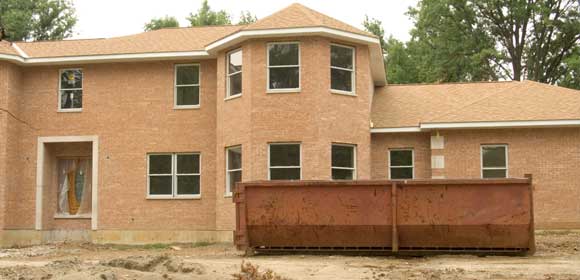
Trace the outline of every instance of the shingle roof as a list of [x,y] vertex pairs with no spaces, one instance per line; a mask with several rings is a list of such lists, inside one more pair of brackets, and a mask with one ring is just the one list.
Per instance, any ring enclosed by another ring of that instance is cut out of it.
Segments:
[[4,41],[0,41],[0,54],[14,55],[18,55],[17,51],[14,48],[11,44],[10,42]]
[[[299,4],[293,4],[283,9],[250,25],[214,26],[163,29],[127,36],[105,39],[76,40],[17,42],[18,46],[31,58],[47,58],[81,56],[121,54],[130,54],[197,51],[204,50],[206,46],[216,41],[241,30],[257,30],[304,27],[326,27],[343,31],[374,37],[374,35],[358,29],[347,24],[315,11]],[[9,54],[18,55],[12,47],[3,42],[0,46],[0,54]]]
[[357,28],[304,6],[297,3],[291,5],[271,15],[257,21],[247,26],[243,27],[243,30],[252,30],[275,29],[288,28],[311,27],[327,27],[343,31],[374,37],[375,35]]
[[492,121],[573,120],[580,119],[580,91],[529,81],[515,82],[462,83],[419,85],[390,85],[376,89],[373,101],[372,112],[372,120],[375,128],[417,127],[422,123],[442,123]]
[[171,52],[179,52],[203,50],[208,43],[216,40],[238,30],[242,26],[207,26],[203,27],[175,28],[163,29],[127,36],[105,39],[77,40],[49,41],[29,42],[19,42],[18,45],[28,56],[37,58],[44,57],[56,57],[90,55],[119,54],[146,53]]

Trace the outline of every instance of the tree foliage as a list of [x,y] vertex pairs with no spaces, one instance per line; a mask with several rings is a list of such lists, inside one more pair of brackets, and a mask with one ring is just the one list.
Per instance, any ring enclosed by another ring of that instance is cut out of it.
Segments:
[[177,19],[175,17],[171,17],[166,15],[166,16],[159,18],[155,18],[150,21],[150,22],[146,23],[144,27],[144,31],[151,31],[160,29],[165,28],[179,27],[179,23]]
[[257,17],[248,11],[243,11],[240,16],[240,18],[238,22],[238,24],[249,24],[257,21]]
[[190,13],[190,16],[187,18],[190,22],[190,26],[198,26],[219,25],[227,25],[231,24],[231,18],[229,14],[224,10],[217,11],[213,11],[208,4],[207,0],[204,0],[201,7],[198,10],[196,14]]
[[71,0],[0,0],[0,25],[6,32],[6,39],[13,41],[30,40],[60,40],[72,36],[72,30],[77,21],[74,7]]
[[[412,81],[423,82],[443,82],[509,79],[517,80],[526,79],[578,88],[580,72],[580,0],[516,0],[510,1],[488,0],[421,0],[416,7],[410,8],[408,15],[414,20],[414,27],[411,32],[412,39],[405,43],[390,39],[384,48],[389,62],[387,67],[391,83]],[[414,70],[408,73],[408,78],[401,70]],[[394,75],[389,68],[394,68],[399,75]]]

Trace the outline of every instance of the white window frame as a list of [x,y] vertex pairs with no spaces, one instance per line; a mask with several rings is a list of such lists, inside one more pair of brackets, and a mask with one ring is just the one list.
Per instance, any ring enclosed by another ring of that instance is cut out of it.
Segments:
[[[298,142],[276,142],[274,143],[268,143],[267,163],[268,169],[268,180],[272,180],[271,177],[271,169],[284,169],[295,168],[299,168],[300,172],[300,178],[297,180],[302,180],[302,143]],[[299,165],[297,166],[272,166],[270,165],[271,157],[271,146],[275,146],[273,145],[298,145],[299,147]]]
[[[187,152],[183,153],[147,153],[147,189],[146,198],[149,199],[200,199],[202,194],[202,158],[201,153],[195,152]],[[200,194],[183,194],[181,195],[177,194],[177,176],[199,176],[200,180]],[[150,176],[172,176],[172,195],[162,195],[150,194]],[[150,155],[169,155],[172,157],[171,162],[171,174],[150,174]],[[198,155],[199,159],[199,173],[183,173],[177,174],[177,155]]]
[[[412,148],[395,148],[393,149],[389,149],[388,154],[388,161],[389,165],[388,168],[389,180],[410,180],[408,179],[392,179],[392,174],[391,169],[396,168],[412,168],[412,178],[409,179],[415,179],[415,168],[414,164],[415,162],[414,149]],[[391,152],[393,151],[411,151],[412,160],[412,164],[409,166],[392,166],[391,157]]]
[[[351,49],[352,51],[352,61],[353,69],[344,68],[335,66],[332,66],[332,58],[331,56],[330,63],[330,85],[329,83],[331,93],[341,94],[345,95],[356,96],[356,49],[355,47],[339,44],[331,43],[330,46],[330,55],[332,51],[331,47],[333,46]],[[332,89],[332,69],[342,70],[351,72],[351,78],[352,90],[350,91],[346,91],[334,89]]]
[[[508,150],[509,148],[507,144],[483,144],[481,145],[480,146],[480,166],[481,178],[484,179],[501,179],[499,178],[484,178],[484,170],[505,170],[506,177],[504,178],[509,178],[509,156],[508,158],[509,153]],[[491,147],[489,148],[498,147],[504,147],[505,149],[505,160],[506,166],[504,167],[484,167],[483,160],[483,151],[485,147]]]
[[[83,112],[84,102],[83,100],[81,108],[62,108],[61,105],[61,93],[64,89],[66,91],[77,90],[81,90],[82,94],[82,98],[84,99],[84,82],[85,76],[84,69],[82,68],[67,68],[63,69],[59,70],[58,82],[59,86],[58,95],[58,99],[57,101],[58,105],[57,111],[60,112]],[[74,88],[62,89],[62,76],[63,72],[68,71],[74,71],[79,69],[82,73],[82,87],[80,88]]]
[[[225,160],[226,177],[225,196],[230,198],[233,194],[231,189],[230,188],[230,179],[231,181],[230,174],[231,172],[235,172],[240,171],[242,174],[242,179],[243,177],[243,152],[242,145],[234,145],[236,146],[232,146],[226,147]],[[229,151],[232,149],[240,149],[240,153],[242,158],[241,167],[238,169],[229,169]]]
[[[202,91],[201,90],[201,75],[202,77],[201,69],[201,65],[198,63],[191,63],[187,64],[175,64],[174,67],[174,109],[196,109],[200,108],[201,104]],[[194,87],[197,86],[199,90],[199,101],[197,105],[178,105],[177,102],[177,91],[178,87]],[[198,83],[196,84],[191,84],[177,85],[177,69],[180,67],[186,67],[188,66],[197,66],[198,68]]]
[[[241,97],[243,92],[243,80],[242,82],[242,91],[239,93],[232,95],[230,95],[230,77],[239,74],[241,74],[243,79],[243,52],[242,48],[238,48],[226,53],[226,95],[225,100],[237,98],[237,97]],[[229,73],[230,55],[235,53],[237,52],[241,52],[242,58],[242,70],[233,73]]]
[[[353,179],[351,180],[357,180],[357,145],[353,144],[333,143],[331,145],[331,180],[335,180],[332,176],[332,172],[334,169],[343,170],[352,170],[353,172]],[[337,167],[333,166],[332,159],[332,147],[335,146],[349,147],[353,149],[353,166],[352,168],[348,167]]]
[[[267,71],[267,76],[266,83],[267,93],[292,93],[301,91],[301,46],[300,42],[296,41],[289,41],[287,42],[271,42],[267,44],[266,51],[267,65],[266,63]],[[298,46],[298,65],[280,65],[270,66],[270,59],[269,54],[270,46],[275,45],[285,45],[287,44],[294,44]],[[298,87],[296,88],[270,89],[270,68],[292,68],[298,67]]]

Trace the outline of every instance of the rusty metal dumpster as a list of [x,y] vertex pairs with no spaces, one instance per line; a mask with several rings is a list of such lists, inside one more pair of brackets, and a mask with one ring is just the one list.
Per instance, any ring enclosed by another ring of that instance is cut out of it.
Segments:
[[366,251],[388,253],[476,253],[531,254],[535,251],[532,194],[532,177],[519,179],[499,179],[376,181],[267,181],[238,183],[234,197],[236,205],[236,229],[234,233],[234,241],[238,249],[262,252],[289,251]]

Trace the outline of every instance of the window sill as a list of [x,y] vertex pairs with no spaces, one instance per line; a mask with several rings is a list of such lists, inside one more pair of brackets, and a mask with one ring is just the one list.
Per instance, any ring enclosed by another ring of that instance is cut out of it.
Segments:
[[239,94],[233,95],[225,98],[224,100],[226,101],[239,98],[243,96],[242,95],[241,93]]
[[300,87],[295,89],[269,89],[265,92],[269,94],[274,93],[300,93],[301,91]]
[[233,197],[233,193],[226,193],[225,195],[224,193],[224,198],[232,198]]
[[186,106],[174,106],[173,109],[176,110],[191,110],[200,109],[200,105],[188,105]]
[[54,219],[90,219],[92,218],[91,214],[74,215],[58,214],[54,216]]
[[348,96],[355,97],[357,96],[355,92],[350,92],[338,90],[334,90],[332,89],[329,91],[333,94],[342,95]]
[[149,200],[199,200],[201,199],[201,195],[183,195],[181,196],[147,196],[146,199]]
[[79,109],[58,109],[57,112],[62,113],[79,113],[83,111],[83,109],[81,108]]

